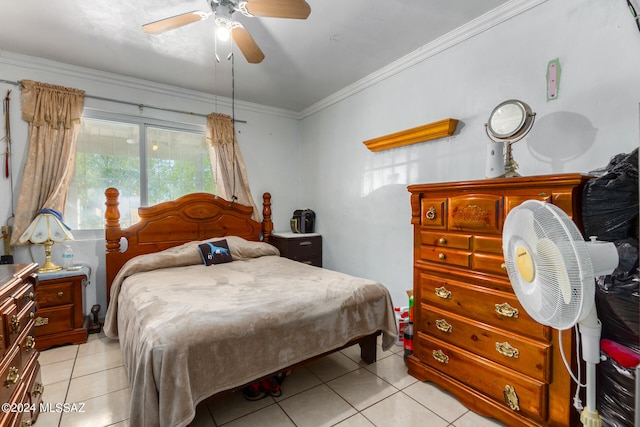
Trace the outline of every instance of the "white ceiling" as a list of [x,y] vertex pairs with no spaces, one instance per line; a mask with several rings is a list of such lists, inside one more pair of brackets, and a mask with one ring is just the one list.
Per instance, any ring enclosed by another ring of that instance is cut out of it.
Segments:
[[[265,60],[259,64],[248,64],[239,51],[235,57],[235,98],[241,100],[296,111],[300,111],[472,20],[507,2],[506,0],[307,0],[313,10],[307,21],[269,18],[248,18],[238,13],[233,16],[244,24],[265,54]],[[215,62],[214,24],[212,19],[192,24],[157,36],[145,34],[140,28],[143,24],[193,10],[210,11],[208,0],[54,0],[2,0],[0,4],[0,49],[13,52],[229,97],[231,93],[231,66],[226,58],[230,45],[219,42],[217,47],[220,63]]]

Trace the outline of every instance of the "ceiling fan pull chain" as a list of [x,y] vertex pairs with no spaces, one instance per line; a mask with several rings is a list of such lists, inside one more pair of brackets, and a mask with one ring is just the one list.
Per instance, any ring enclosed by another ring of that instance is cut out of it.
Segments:
[[217,44],[218,44],[217,37],[214,37],[214,51],[215,59],[217,63],[220,63],[220,57],[219,59]]

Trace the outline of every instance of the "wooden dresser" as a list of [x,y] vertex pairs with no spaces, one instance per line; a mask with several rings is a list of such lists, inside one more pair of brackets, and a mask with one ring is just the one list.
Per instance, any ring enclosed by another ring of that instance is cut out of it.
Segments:
[[84,315],[83,298],[84,285],[89,275],[88,268],[84,267],[79,270],[72,271],[64,270],[52,273],[39,274],[38,301],[38,315],[35,320],[35,331],[37,350],[44,350],[56,345],[86,343],[88,334],[87,329],[89,319]]
[[[495,418],[509,426],[569,426],[578,424],[578,414],[571,404],[575,388],[560,356],[558,332],[534,321],[523,309],[513,292],[505,270],[502,249],[502,227],[507,214],[514,207],[528,199],[542,200],[559,206],[581,227],[581,197],[583,187],[589,177],[577,174],[556,175],[417,185],[409,186],[414,230],[414,354],[407,359],[410,374],[423,381],[431,381],[452,393],[469,408],[483,415]],[[561,337],[566,356],[575,365],[574,337],[572,331],[565,331]]]
[[35,347],[34,330],[34,319],[36,310],[37,264],[10,264],[0,266],[0,310],[2,314],[0,318],[0,343],[2,358],[0,365],[0,399],[3,405],[0,415],[0,426],[27,426],[34,423],[39,413],[39,407],[44,389],[42,383],[38,358],[39,354]]
[[304,263],[320,267],[322,267],[322,236],[317,233],[309,233],[303,234],[288,232],[270,234],[269,243],[275,246],[279,249],[281,256]]

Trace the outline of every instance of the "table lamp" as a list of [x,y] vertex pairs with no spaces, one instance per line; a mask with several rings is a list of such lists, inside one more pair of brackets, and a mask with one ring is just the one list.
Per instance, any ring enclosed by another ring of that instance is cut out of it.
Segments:
[[43,245],[45,249],[45,264],[38,269],[38,273],[44,273],[58,271],[63,268],[55,264],[51,260],[51,247],[56,243],[60,243],[67,240],[73,240],[73,237],[68,228],[63,222],[61,213],[52,209],[43,209],[38,211],[33,221],[19,239],[20,243],[30,242],[37,245]]

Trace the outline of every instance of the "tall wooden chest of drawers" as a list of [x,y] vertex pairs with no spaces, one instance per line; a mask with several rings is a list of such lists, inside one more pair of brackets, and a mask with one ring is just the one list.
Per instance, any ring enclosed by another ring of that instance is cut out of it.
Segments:
[[578,174],[556,175],[417,185],[409,186],[414,234],[414,354],[407,359],[410,374],[423,381],[432,381],[453,394],[469,408],[483,415],[495,418],[510,426],[568,426],[578,424],[578,414],[572,405],[574,387],[562,360],[560,341],[568,359],[575,364],[574,336],[572,331],[564,331],[560,340],[558,331],[535,322],[523,309],[512,290],[504,265],[502,249],[502,227],[507,214],[512,208],[529,199],[541,200],[560,206],[581,228],[581,198],[583,187],[589,177]]
[[36,310],[37,264],[10,264],[0,266],[0,350],[2,357],[0,364],[0,400],[3,405],[3,410],[0,414],[0,426],[15,426],[30,425],[36,421],[44,388],[42,384],[38,358],[39,354],[35,347],[34,330],[34,319]]

